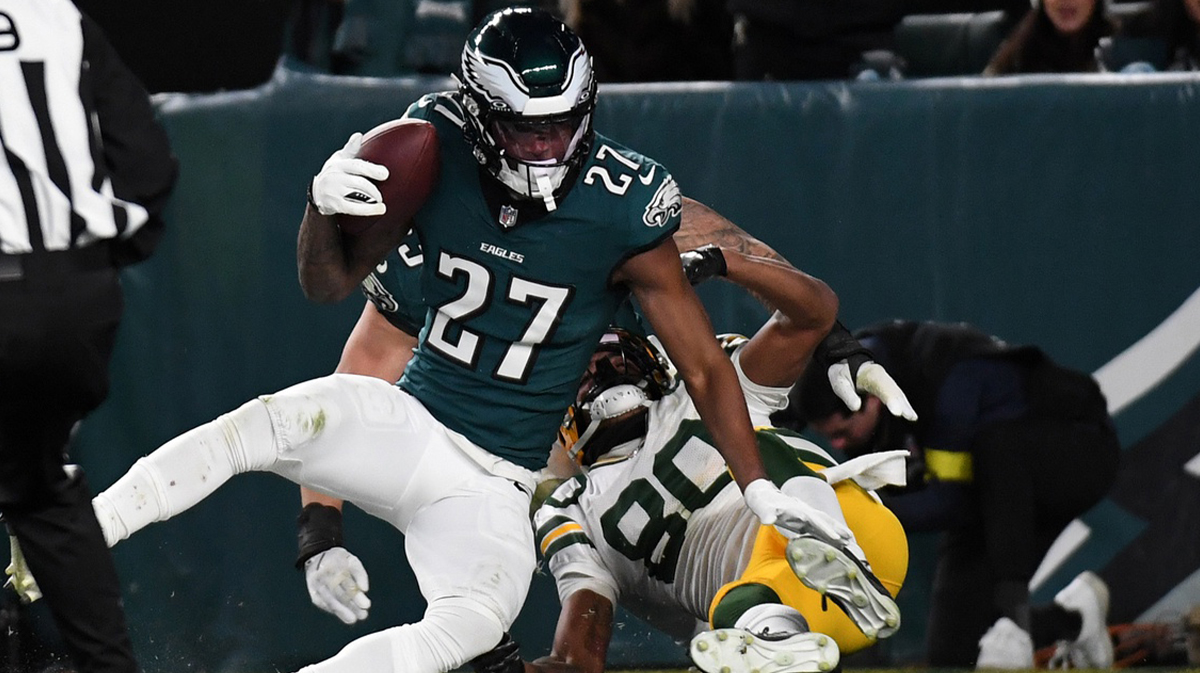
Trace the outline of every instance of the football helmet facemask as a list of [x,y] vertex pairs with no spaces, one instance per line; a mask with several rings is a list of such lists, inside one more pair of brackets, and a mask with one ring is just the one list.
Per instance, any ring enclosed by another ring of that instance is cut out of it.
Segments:
[[564,24],[547,12],[527,7],[508,7],[489,14],[469,36],[462,52],[459,92],[466,116],[464,132],[478,162],[519,198],[541,199],[549,211],[557,208],[557,200],[565,196],[593,143],[592,113],[595,105],[596,86],[590,56],[578,37]]
[[[588,467],[616,447],[645,435],[647,418],[644,409],[674,389],[676,381],[674,367],[650,340],[622,328],[611,327],[603,336],[592,358],[592,363],[582,381],[575,403],[568,410],[559,431],[559,442],[573,461],[582,467]],[[643,413],[630,413],[640,409]]]
[[737,350],[750,340],[743,335],[732,333],[717,334],[717,340],[720,347],[728,356],[732,357]]

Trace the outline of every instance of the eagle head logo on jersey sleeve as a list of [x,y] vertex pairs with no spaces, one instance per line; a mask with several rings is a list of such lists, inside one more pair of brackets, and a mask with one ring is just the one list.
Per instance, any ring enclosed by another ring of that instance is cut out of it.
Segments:
[[383,262],[361,282],[361,289],[370,301],[374,303],[379,310],[386,313],[394,313],[399,310],[399,303],[385,285],[379,275],[387,272],[387,263]]
[[680,188],[672,176],[668,174],[647,205],[643,217],[643,221],[647,227],[662,227],[681,215],[682,205]]
[[486,170],[519,198],[542,200],[548,210],[556,210],[558,201],[568,192],[593,143],[592,114],[595,104],[596,85],[589,54],[577,36],[563,23],[547,12],[527,7],[508,7],[489,14],[470,35],[462,51],[459,92],[466,115],[464,134],[473,147],[474,156]]

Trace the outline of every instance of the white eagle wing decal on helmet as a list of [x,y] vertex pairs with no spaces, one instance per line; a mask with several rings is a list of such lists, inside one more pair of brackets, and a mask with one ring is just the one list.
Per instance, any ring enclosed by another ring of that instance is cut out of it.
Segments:
[[500,108],[518,111],[522,110],[529,97],[529,91],[523,88],[520,79],[508,63],[498,59],[483,57],[475,52],[464,51],[462,64],[464,76],[472,81],[474,90],[486,96],[490,104]]
[[486,95],[492,105],[526,115],[548,115],[568,112],[590,96],[591,71],[590,61],[586,52],[581,47],[571,56],[566,88],[558,95],[532,98],[521,77],[506,61],[471,51],[464,51],[462,62],[464,76],[474,81],[474,89]]
[[522,111],[525,115],[547,115],[568,112],[587,100],[591,95],[592,72],[590,57],[581,45],[570,57],[565,88],[560,95],[531,99]]

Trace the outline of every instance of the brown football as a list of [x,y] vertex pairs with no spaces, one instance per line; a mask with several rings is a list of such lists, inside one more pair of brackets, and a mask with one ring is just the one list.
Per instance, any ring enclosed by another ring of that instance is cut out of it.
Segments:
[[381,124],[365,134],[357,157],[384,166],[389,170],[389,178],[377,183],[387,209],[384,215],[367,217],[339,215],[338,226],[347,234],[358,235],[381,222],[388,229],[407,227],[410,220],[428,198],[437,182],[440,166],[439,143],[435,127],[429,122],[417,119],[398,119]]

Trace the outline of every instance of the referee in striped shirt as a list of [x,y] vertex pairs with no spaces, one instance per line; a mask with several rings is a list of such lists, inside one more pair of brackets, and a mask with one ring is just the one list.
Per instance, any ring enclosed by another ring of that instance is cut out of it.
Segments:
[[109,382],[109,362],[123,305],[118,268],[148,257],[162,232],[161,214],[177,174],[177,164],[143,87],[121,62],[96,25],[68,0],[0,0],[0,273],[0,510],[21,546],[79,673],[134,673],[137,669],[121,605],[118,576],[91,507],[91,494],[80,472],[65,467],[67,446],[72,427],[106,398]]

